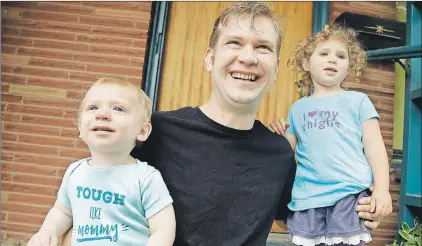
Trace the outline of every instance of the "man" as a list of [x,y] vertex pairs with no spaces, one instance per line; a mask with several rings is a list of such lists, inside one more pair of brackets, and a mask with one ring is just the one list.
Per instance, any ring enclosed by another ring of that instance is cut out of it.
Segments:
[[[290,200],[296,165],[293,152],[285,138],[276,136],[269,131],[255,117],[261,101],[274,83],[277,77],[282,32],[269,7],[263,3],[247,2],[233,5],[223,11],[215,23],[209,46],[204,57],[207,69],[212,75],[212,93],[208,102],[198,108],[188,107],[173,111],[155,113],[152,118],[153,130],[149,140],[139,149],[135,149],[132,154],[141,160],[147,161],[161,172],[174,200],[177,227],[175,245],[264,245],[274,219],[285,219],[287,215],[287,204]],[[373,228],[377,227],[377,222],[366,222]]]
[[[274,218],[285,219],[287,215],[287,204],[290,200],[296,165],[293,152],[286,139],[270,132],[263,124],[256,120],[258,106],[277,78],[281,40],[282,34],[279,25],[268,6],[261,3],[247,2],[233,5],[223,11],[215,22],[209,45],[204,57],[207,69],[212,75],[212,95],[207,103],[199,107],[188,107],[173,111],[154,113],[152,117],[153,130],[147,142],[132,151],[133,156],[150,164],[160,171],[173,199],[176,218],[176,237],[174,245],[225,245],[229,246],[248,245],[265,245]],[[363,212],[360,217],[373,220],[368,205],[362,205],[357,208]],[[369,227],[376,228],[379,222],[366,221]],[[369,204],[368,199],[363,199],[362,204]]]

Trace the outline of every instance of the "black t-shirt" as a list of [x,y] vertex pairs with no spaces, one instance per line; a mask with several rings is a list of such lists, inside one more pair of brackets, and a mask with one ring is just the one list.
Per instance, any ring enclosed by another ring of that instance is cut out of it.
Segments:
[[176,218],[176,237],[174,245],[214,246],[265,245],[274,218],[285,219],[288,211],[287,204],[291,198],[291,192],[296,169],[294,154],[288,142],[285,138],[272,133],[260,121],[255,121],[252,130],[238,130],[226,127],[210,119],[198,108],[187,107],[174,111],[153,113],[152,118],[153,131],[147,141],[132,151],[134,157],[147,162],[160,171],[173,199]]

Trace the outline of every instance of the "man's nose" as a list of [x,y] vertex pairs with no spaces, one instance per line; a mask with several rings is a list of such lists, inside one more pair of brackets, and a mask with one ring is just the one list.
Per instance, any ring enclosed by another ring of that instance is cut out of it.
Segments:
[[239,62],[244,64],[248,66],[255,65],[258,63],[258,59],[254,52],[253,46],[251,45],[245,45],[240,52],[239,56],[238,57]]
[[96,120],[109,120],[110,118],[110,110],[108,109],[101,108],[99,109],[98,109],[95,116],[96,118]]

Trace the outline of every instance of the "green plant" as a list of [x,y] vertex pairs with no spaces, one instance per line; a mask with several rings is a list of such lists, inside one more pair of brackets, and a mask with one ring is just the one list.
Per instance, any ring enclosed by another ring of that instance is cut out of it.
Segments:
[[422,232],[422,226],[416,218],[414,221],[414,226],[412,229],[406,222],[402,222],[401,227],[402,229],[399,230],[399,233],[402,239],[401,243],[399,245],[396,240],[392,245],[388,245],[391,246],[421,246]]

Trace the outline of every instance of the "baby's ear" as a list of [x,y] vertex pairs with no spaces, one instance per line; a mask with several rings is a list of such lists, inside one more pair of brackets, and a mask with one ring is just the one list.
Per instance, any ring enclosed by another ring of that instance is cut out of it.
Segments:
[[151,123],[147,122],[148,123],[144,123],[141,130],[136,139],[141,142],[142,142],[146,141],[150,134],[152,130],[152,126]]

